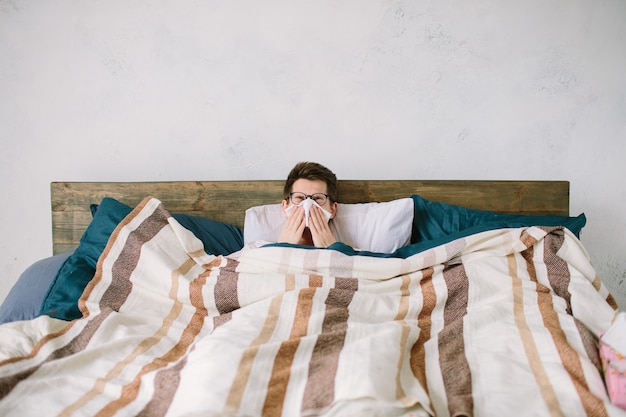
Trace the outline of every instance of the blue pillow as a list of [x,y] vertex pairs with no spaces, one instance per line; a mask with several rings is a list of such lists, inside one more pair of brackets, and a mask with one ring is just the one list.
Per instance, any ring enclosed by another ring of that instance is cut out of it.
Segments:
[[22,273],[13,287],[0,307],[0,324],[13,321],[33,319],[39,315],[40,307],[47,291],[65,260],[74,252],[72,251],[42,259],[32,264]]
[[583,213],[576,217],[560,216],[536,216],[513,214],[501,214],[489,211],[472,209],[440,202],[436,202],[425,199],[418,195],[412,195],[414,206],[414,216],[411,243],[417,243],[445,238],[449,235],[465,231],[470,231],[474,233],[499,228],[513,228],[529,226],[565,226],[579,238],[582,229],[586,223],[586,217]]
[[[75,252],[64,262],[49,289],[41,305],[40,314],[44,314],[64,320],[71,320],[83,317],[78,307],[78,300],[81,296],[85,287],[95,274],[96,267],[99,257],[104,250],[112,233],[120,222],[131,212],[132,208],[112,198],[107,197],[98,205],[92,205],[90,208],[94,218],[84,233]],[[235,226],[199,217],[191,216],[180,213],[173,213],[172,216],[202,241],[207,252],[216,255],[226,255],[239,250],[243,247],[243,231]]]

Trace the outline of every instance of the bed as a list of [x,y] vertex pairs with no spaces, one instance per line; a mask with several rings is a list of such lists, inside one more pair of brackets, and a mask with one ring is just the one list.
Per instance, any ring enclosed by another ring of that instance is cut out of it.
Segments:
[[319,416],[625,416],[626,412],[612,404],[606,391],[598,348],[598,337],[609,328],[619,309],[595,271],[580,239],[586,216],[569,214],[569,183],[565,181],[491,181],[345,180],[339,182],[340,208],[332,224],[342,241],[322,249],[274,243],[272,237],[282,220],[277,206],[282,197],[282,181],[203,181],[100,183],[56,182],[51,185],[53,255],[38,272],[46,277],[22,277],[15,286],[42,287],[37,312],[19,312],[25,292],[12,291],[2,307],[15,314],[0,326],[0,415],[7,416]]

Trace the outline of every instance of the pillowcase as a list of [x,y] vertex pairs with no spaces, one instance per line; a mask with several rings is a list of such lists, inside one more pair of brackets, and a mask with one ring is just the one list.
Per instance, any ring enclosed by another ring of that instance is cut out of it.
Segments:
[[[404,198],[388,202],[349,204],[339,203],[336,216],[330,221],[330,226],[338,240],[360,250],[384,253],[390,253],[410,242],[412,224],[413,220],[414,206],[411,198]],[[286,219],[280,203],[253,207],[246,210],[244,225],[244,245],[257,241],[277,242]]]
[[430,201],[418,195],[411,195],[414,205],[414,216],[411,243],[418,243],[426,241],[440,239],[449,235],[471,229],[474,233],[499,228],[513,228],[531,226],[565,226],[579,238],[582,229],[587,222],[584,213],[576,217],[560,216],[539,216],[512,214],[501,214],[491,211],[471,209],[441,202]]
[[39,315],[40,307],[48,289],[53,281],[63,263],[75,251],[71,251],[66,253],[60,254],[39,260],[28,267],[20,276],[12,288],[0,307],[0,324],[13,321],[33,319]]
[[[93,219],[81,238],[79,245],[72,255],[68,257],[59,270],[41,304],[40,313],[61,319],[71,320],[83,317],[78,307],[78,300],[82,294],[86,285],[94,277],[98,259],[105,248],[111,235],[119,223],[132,211],[131,207],[112,198],[103,198],[99,205],[90,207],[93,215]],[[226,255],[241,249],[243,245],[243,233],[241,229],[235,226],[207,219],[174,212],[172,216],[202,241],[207,252],[216,255]]]

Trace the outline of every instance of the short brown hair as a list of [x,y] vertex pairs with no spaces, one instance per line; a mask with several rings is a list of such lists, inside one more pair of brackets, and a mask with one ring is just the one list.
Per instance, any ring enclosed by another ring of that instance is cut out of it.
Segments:
[[331,202],[337,202],[338,198],[337,179],[335,174],[330,170],[324,166],[318,163],[305,161],[297,163],[290,172],[284,185],[284,198],[288,199],[294,183],[297,179],[320,180],[325,182],[327,186],[327,193]]

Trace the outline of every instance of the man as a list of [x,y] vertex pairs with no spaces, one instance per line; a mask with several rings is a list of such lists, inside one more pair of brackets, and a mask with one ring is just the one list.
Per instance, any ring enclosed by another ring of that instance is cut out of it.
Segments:
[[[338,206],[337,201],[337,179],[334,173],[322,165],[314,162],[301,162],[296,164],[289,174],[284,186],[284,193],[285,197],[282,203],[283,210],[287,215],[287,220],[279,238],[280,242],[312,246],[324,248],[329,246],[337,241],[329,226],[327,218],[332,219],[336,214]],[[309,211],[308,228],[305,214],[306,202],[309,198],[313,201]]]

